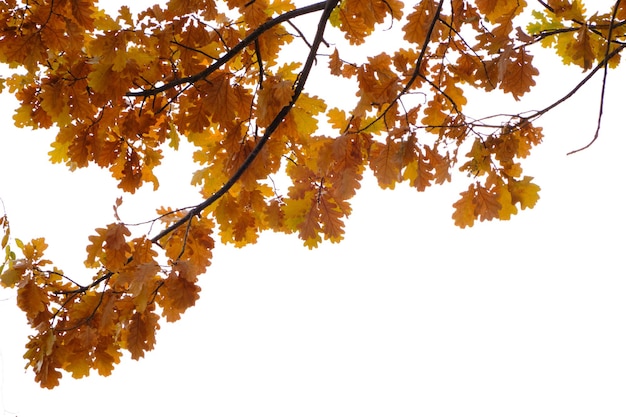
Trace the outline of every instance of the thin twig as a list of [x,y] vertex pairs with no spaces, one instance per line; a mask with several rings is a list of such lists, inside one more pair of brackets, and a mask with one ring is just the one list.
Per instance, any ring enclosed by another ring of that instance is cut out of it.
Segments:
[[578,83],[572,90],[562,97],[553,103],[541,110],[536,111],[531,115],[525,118],[523,121],[535,120],[564,102],[570,98],[584,85],[602,68],[604,67],[605,63],[615,56],[619,54],[626,46],[626,45],[621,45],[616,49],[610,53],[595,67],[591,70],[589,74]]
[[439,18],[443,5],[443,1],[439,1],[437,9],[433,17],[427,33],[421,50],[415,66],[415,69],[407,83],[394,99],[390,102],[386,109],[376,118],[366,126],[360,129],[360,131],[364,131],[373,125],[385,116],[385,115],[401,97],[408,92],[417,78],[422,77],[420,70],[421,65],[425,55],[436,24],[439,20]]
[[578,149],[568,152],[567,155],[571,155],[575,153],[579,152],[588,148],[598,139],[602,120],[603,113],[607,79],[608,71],[608,57],[610,53],[611,45],[611,40],[613,29],[613,22],[615,21],[618,8],[621,0],[617,0],[614,6],[609,27],[609,30],[607,38],[607,44],[605,53],[605,57],[603,61],[603,75],[599,109],[595,134],[591,141],[586,145]]

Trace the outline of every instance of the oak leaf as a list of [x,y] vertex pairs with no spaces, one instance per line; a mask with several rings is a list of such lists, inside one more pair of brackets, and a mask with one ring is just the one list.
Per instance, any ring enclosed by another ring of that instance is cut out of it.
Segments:
[[436,10],[437,8],[434,0],[425,0],[417,3],[414,7],[414,11],[407,16],[407,24],[403,27],[404,33],[404,39],[409,42],[414,43],[420,46],[424,44],[429,29]]
[[403,161],[402,144],[388,138],[385,144],[374,141],[370,149],[369,165],[377,179],[379,186],[384,189],[385,188],[394,189],[396,183],[402,180],[401,172],[403,165]]
[[109,224],[106,230],[103,237],[104,244],[102,248],[104,253],[103,265],[109,270],[114,271],[118,271],[125,265],[130,254],[130,247],[126,240],[125,236],[129,236],[132,234],[125,225],[120,223]]
[[592,35],[590,31],[586,25],[582,25],[576,36],[576,42],[573,43],[571,47],[573,50],[571,54],[572,61],[578,63],[582,63],[582,67],[585,71],[591,69],[595,60],[596,54],[592,45],[591,37]]
[[185,261],[178,261],[172,266],[172,270],[168,277],[164,280],[160,289],[156,300],[163,309],[163,314],[168,322],[172,322],[180,319],[180,315],[186,311],[189,307],[192,307],[199,298],[200,287],[196,284],[198,270],[191,262]]
[[124,341],[127,348],[131,354],[131,358],[136,360],[144,356],[145,351],[152,350],[156,341],[155,336],[156,331],[160,328],[158,321],[159,316],[152,311],[147,310],[142,313],[135,312],[127,323]]
[[473,226],[476,218],[475,211],[476,208],[475,197],[476,188],[474,184],[470,184],[468,190],[460,193],[461,197],[458,201],[453,204],[454,210],[452,217],[456,225],[462,228]]
[[96,347],[93,354],[93,366],[101,376],[110,376],[114,368],[114,365],[120,363],[122,355],[121,351],[112,338],[108,338],[100,337],[100,341]]
[[540,187],[532,182],[533,177],[526,176],[519,181],[512,179],[508,182],[508,187],[511,194],[511,199],[513,203],[520,203],[520,207],[523,209],[529,208],[533,208],[539,199],[539,195]]
[[527,4],[525,0],[476,0],[476,5],[479,11],[484,14],[488,21],[494,22],[501,18],[504,15],[508,15],[512,13],[518,14],[521,13]]
[[475,216],[481,221],[494,219],[498,217],[502,207],[498,197],[496,189],[491,189],[489,190],[483,187],[479,183],[476,186],[476,192],[474,196],[475,212]]
[[17,292],[17,304],[25,313],[31,324],[37,325],[38,318],[40,317],[40,313],[46,312],[49,306],[50,300],[47,292],[43,288],[38,285],[31,279],[20,285]]
[[338,50],[335,48],[333,52],[330,56],[329,59],[329,65],[330,73],[333,75],[338,76],[342,75],[342,66],[343,66],[342,62],[339,57]]
[[533,57],[524,48],[520,48],[512,52],[508,57],[502,58],[500,62],[503,63],[502,59],[506,59],[506,63],[503,67],[501,82],[501,87],[504,92],[512,94],[515,100],[519,100],[521,96],[530,91],[531,87],[535,85],[534,77],[540,73],[532,64]]

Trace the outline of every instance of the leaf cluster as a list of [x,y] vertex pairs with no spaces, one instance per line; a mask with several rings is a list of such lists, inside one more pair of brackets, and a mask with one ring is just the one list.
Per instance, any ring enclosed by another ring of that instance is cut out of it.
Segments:
[[[238,246],[255,243],[263,230],[297,235],[311,249],[325,239],[339,243],[365,170],[371,171],[383,189],[405,182],[418,191],[450,181],[457,171],[471,180],[453,207],[452,219],[460,227],[472,226],[476,220],[509,219],[513,215],[536,204],[540,188],[523,171],[521,162],[542,139],[542,129],[534,124],[538,118],[574,94],[594,74],[618,64],[625,39],[626,3],[617,2],[608,13],[588,16],[582,2],[562,0],[539,1],[541,8],[532,12],[532,22],[522,29],[526,0],[423,0],[410,5],[397,0],[328,0],[299,7],[289,0],[173,0],[135,12],[125,5],[116,13],[107,13],[92,0],[8,0],[0,3],[0,60],[14,70],[1,84],[21,102],[13,117],[18,127],[58,129],[49,153],[51,162],[65,164],[72,170],[94,164],[108,170],[122,192],[133,193],[148,183],[156,190],[160,183],[153,170],[185,140],[194,147],[191,178],[203,199],[195,206],[177,209],[160,208],[150,225],[162,227],[155,236],[135,231],[119,218],[90,235],[85,266],[92,275],[86,284],[67,276],[44,257],[47,245],[42,237],[26,243],[16,240],[19,258],[10,247],[8,217],[0,218],[5,256],[0,275],[2,286],[17,288],[17,301],[35,332],[28,342],[25,357],[39,384],[50,389],[58,384],[62,369],[79,378],[94,370],[108,376],[126,349],[135,360],[154,347],[160,317],[173,322],[199,298],[198,277],[208,269],[216,239]],[[518,101],[532,89],[539,72],[534,63],[532,47],[552,48],[565,64],[576,65],[590,74],[566,96],[540,110],[476,119],[466,112],[467,90],[500,91]],[[357,94],[336,104],[337,93],[306,82],[313,72],[338,80]],[[376,54],[375,38],[386,30],[397,35],[395,43]],[[286,189],[275,187],[274,178],[286,179]]]

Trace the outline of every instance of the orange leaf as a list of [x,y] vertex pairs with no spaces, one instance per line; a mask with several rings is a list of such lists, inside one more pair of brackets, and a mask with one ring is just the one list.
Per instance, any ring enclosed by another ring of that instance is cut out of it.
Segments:
[[91,241],[91,244],[87,246],[87,258],[84,262],[84,265],[88,268],[97,268],[101,266],[101,259],[104,253],[103,247],[104,243],[106,237],[107,229],[103,228],[96,228],[96,235],[89,236],[89,241]]
[[519,14],[526,5],[526,0],[476,0],[476,5],[480,12],[484,14],[488,21],[493,23],[505,15]]
[[29,341],[26,345],[27,350],[24,356],[28,363],[35,371],[35,381],[40,383],[41,387],[51,389],[58,385],[62,375],[58,370],[61,366],[57,358],[52,355],[56,340],[55,334],[51,329],[47,329],[45,332],[29,337]]
[[486,189],[479,184],[477,184],[476,193],[474,199],[476,217],[482,221],[497,218],[502,207],[495,192]]
[[402,180],[401,172],[403,160],[402,149],[400,144],[388,137],[385,144],[378,142],[373,142],[370,151],[370,167],[378,181],[378,185],[382,188],[394,189],[396,183]]
[[578,63],[582,63],[581,67],[586,71],[592,68],[596,55],[593,49],[590,38],[591,34],[586,24],[581,26],[576,35],[576,41],[570,46],[573,48],[572,55],[572,60]]
[[452,215],[453,218],[456,225],[462,228],[474,226],[473,225],[476,218],[475,213],[475,206],[474,197],[476,189],[474,184],[470,184],[468,190],[460,193],[461,197],[458,201],[453,204],[455,210]]
[[329,65],[330,73],[333,75],[338,76],[342,75],[342,71],[341,70],[342,66],[342,62],[339,57],[338,50],[335,48],[332,54],[330,55],[329,60]]
[[44,356],[39,363],[38,367],[35,370],[35,381],[40,383],[43,388],[51,389],[59,385],[59,380],[62,376],[61,372],[58,371],[61,365],[52,358],[48,356]]
[[94,351],[93,367],[97,370],[100,375],[105,376],[109,376],[112,372],[114,368],[114,364],[119,364],[122,354],[118,347],[114,343],[113,338],[100,338],[100,342]]
[[405,177],[411,181],[411,186],[416,187],[418,191],[422,192],[429,186],[434,177],[432,173],[433,168],[429,161],[425,158],[423,153],[419,150],[418,150],[416,159],[409,164],[405,172]]
[[529,91],[531,87],[535,85],[534,77],[540,73],[532,64],[533,57],[522,48],[511,52],[510,58],[503,57],[508,61],[504,67],[501,84],[502,90],[507,93],[510,92],[517,101],[524,94]]
[[337,243],[343,239],[344,227],[344,223],[341,219],[344,217],[344,213],[338,205],[325,193],[321,194],[319,204],[319,208],[320,222],[322,226],[322,231],[327,239],[328,239],[333,243]]
[[104,238],[104,244],[103,248],[105,253],[104,265],[108,270],[117,271],[121,269],[126,263],[130,254],[130,247],[124,238],[131,235],[131,233],[125,225],[121,223],[108,224]]
[[173,265],[171,273],[164,281],[159,291],[158,302],[163,307],[163,314],[168,322],[173,322],[180,319],[180,315],[190,307],[192,307],[199,298],[200,287],[196,285],[197,279],[197,269],[191,262],[185,261],[179,261]]
[[437,8],[434,0],[424,0],[418,2],[414,8],[413,12],[407,16],[407,22],[403,29],[405,33],[403,38],[408,41],[422,46],[425,41],[428,31],[431,25]]
[[143,313],[135,312],[127,325],[126,340],[125,338],[127,348],[131,354],[131,358],[137,360],[144,356],[144,352],[153,349],[156,340],[155,339],[156,330],[160,328],[158,321],[158,315],[151,311],[146,311]]
[[32,279],[26,282],[22,287],[18,289],[17,296],[17,302],[19,307],[25,312],[31,323],[38,317],[40,313],[46,311],[50,302],[47,292],[35,284]]

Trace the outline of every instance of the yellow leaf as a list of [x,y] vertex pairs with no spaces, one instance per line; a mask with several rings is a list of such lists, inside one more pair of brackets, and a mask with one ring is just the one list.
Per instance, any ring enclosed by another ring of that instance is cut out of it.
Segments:
[[481,139],[477,138],[474,142],[471,151],[465,155],[470,159],[459,169],[462,171],[468,171],[468,173],[474,176],[480,176],[491,171],[491,165],[490,152],[483,143]]
[[497,196],[497,200],[501,207],[498,213],[498,218],[502,220],[510,220],[511,216],[517,214],[517,210],[516,206],[512,202],[511,194],[505,185],[500,184],[495,188],[495,192]]
[[15,284],[19,282],[22,276],[23,275],[14,269],[14,268],[10,267],[0,275],[0,281],[4,287],[13,288]]
[[340,13],[340,28],[344,33],[345,37],[351,45],[359,45],[365,42],[365,38],[370,34],[373,28],[367,26],[363,18],[345,13]]
[[326,114],[329,122],[332,128],[337,129],[343,132],[343,130],[347,128],[348,124],[347,116],[345,111],[337,108],[331,108]]
[[270,124],[282,108],[290,103],[293,96],[292,82],[274,77],[265,81],[263,87],[259,92],[258,103],[259,112],[258,113],[259,124],[262,126],[266,126]]
[[534,177],[526,176],[520,181],[512,179],[508,182],[508,187],[511,194],[511,199],[514,204],[519,203],[522,209],[533,208],[539,199],[539,195],[540,187],[531,182]]
[[299,238],[303,240],[305,245],[310,249],[317,247],[321,240],[320,232],[321,228],[319,222],[319,207],[317,201],[318,190],[310,190],[305,193],[304,198],[298,199],[286,199],[284,208],[285,218],[285,224],[290,230],[299,232]]
[[309,95],[302,93],[297,102],[290,112],[290,116],[292,117],[295,124],[297,133],[301,136],[307,137],[315,133],[318,127],[318,122],[316,116],[320,113],[326,111],[326,103],[318,97]]
[[169,146],[175,150],[178,150],[179,147],[180,139],[176,126],[171,122],[169,123],[168,138],[170,139]]

